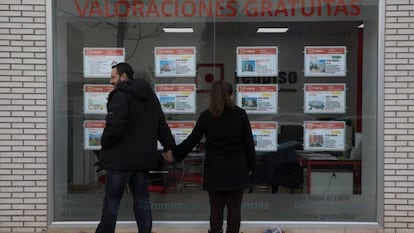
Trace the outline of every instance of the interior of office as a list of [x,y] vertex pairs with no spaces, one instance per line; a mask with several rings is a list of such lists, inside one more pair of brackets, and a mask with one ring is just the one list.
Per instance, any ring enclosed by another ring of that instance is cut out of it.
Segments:
[[[296,20],[279,22],[259,21],[227,21],[198,19],[191,22],[143,22],[136,18],[126,20],[87,18],[78,18],[59,14],[55,17],[54,56],[54,145],[55,177],[54,218],[59,221],[96,221],[99,217],[105,177],[104,172],[96,172],[94,165],[96,161],[96,149],[85,148],[85,120],[104,120],[104,114],[84,114],[84,85],[108,84],[109,77],[84,78],[84,48],[125,48],[125,61],[133,65],[136,72],[146,77],[152,85],[167,84],[196,84],[196,112],[188,114],[166,114],[168,121],[196,121],[199,113],[208,106],[208,90],[212,80],[227,80],[235,86],[239,84],[278,84],[278,113],[262,114],[248,114],[251,121],[277,121],[277,151],[257,151],[258,166],[252,180],[252,186],[245,193],[243,204],[243,221],[288,221],[292,220],[315,221],[375,221],[376,171],[375,165],[376,143],[376,109],[373,105],[376,101],[376,65],[368,58],[376,56],[376,23],[362,20]],[[208,221],[208,199],[206,193],[201,189],[203,156],[204,147],[202,142],[189,157],[181,163],[170,165],[160,159],[160,167],[150,173],[152,181],[150,188],[154,219],[158,221]],[[333,77],[304,77],[304,50],[306,46],[344,46],[346,50],[346,75]],[[154,47],[179,47],[183,46],[195,47],[197,76],[193,77],[155,77]],[[278,50],[278,76],[239,77],[237,73],[236,49],[241,46],[276,46]],[[344,150],[305,151],[304,146],[304,125],[305,121],[345,121]],[[346,84],[346,109],[344,113],[306,113],[304,84],[321,84]],[[133,215],[130,209],[131,198],[126,193],[121,206],[120,220],[131,220]],[[257,28],[281,27],[289,29],[284,33],[257,33]],[[194,33],[165,33],[162,28],[192,28]]]

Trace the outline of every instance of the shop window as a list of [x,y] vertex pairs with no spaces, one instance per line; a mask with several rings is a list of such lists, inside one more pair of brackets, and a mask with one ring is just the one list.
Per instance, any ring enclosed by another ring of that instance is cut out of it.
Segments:
[[[319,1],[302,1],[292,5],[283,0],[267,1],[176,1],[175,5],[168,1],[106,1],[77,0],[54,2],[54,94],[53,98],[54,120],[54,221],[90,221],[99,219],[105,179],[104,171],[97,172],[94,166],[99,148],[99,137],[104,126],[106,95],[110,91],[109,74],[111,62],[125,61],[132,64],[137,74],[147,79],[155,88],[170,85],[193,88],[185,99],[193,107],[189,110],[177,109],[164,111],[174,131],[183,132],[182,128],[173,126],[176,121],[192,123],[207,106],[209,88],[214,80],[227,80],[233,84],[242,107],[247,111],[251,122],[257,123],[257,155],[258,163],[257,173],[252,178],[252,187],[246,191],[242,204],[244,221],[298,221],[365,222],[376,221],[376,149],[377,124],[376,103],[377,84],[376,59],[365,59],[378,56],[376,48],[378,37],[377,5],[360,1],[334,1],[330,4]],[[173,166],[160,162],[160,167],[151,172],[151,197],[154,221],[208,221],[208,197],[199,184],[202,180],[202,156],[204,148],[202,142],[193,152],[193,161]],[[120,210],[119,220],[133,220],[132,199],[126,192]],[[280,33],[258,33],[258,28],[282,28],[287,31]],[[177,56],[159,56],[156,49],[179,51]],[[270,122],[273,128],[264,132],[260,131],[260,124]],[[169,33],[166,29],[186,28],[193,31]],[[184,167],[195,161],[195,166]],[[269,139],[260,139],[260,134]],[[192,177],[191,182],[183,182]]]

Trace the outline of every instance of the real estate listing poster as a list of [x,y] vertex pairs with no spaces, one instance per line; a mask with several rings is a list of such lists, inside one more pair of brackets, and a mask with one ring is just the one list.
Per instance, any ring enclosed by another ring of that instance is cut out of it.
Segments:
[[107,102],[108,94],[113,90],[113,86],[111,85],[103,85],[89,84],[85,84],[84,87],[84,114],[106,114],[107,112],[106,106]]
[[125,61],[125,48],[83,48],[83,74],[85,78],[109,78],[111,73],[112,67],[115,64],[120,63]]
[[329,84],[325,83],[323,84],[305,84],[304,91],[304,113],[320,113],[329,114],[346,113],[346,84]]
[[156,84],[155,87],[157,97],[158,97],[162,107],[162,109],[166,114],[171,113],[196,113],[196,84]]
[[344,121],[304,121],[304,151],[345,151],[345,135],[346,125]]
[[247,113],[260,114],[274,114],[278,112],[278,84],[237,84],[237,105],[244,109]]
[[250,123],[252,130],[253,138],[255,146],[256,151],[277,151],[277,137],[278,125],[276,121],[251,121]]
[[259,46],[255,47],[237,47],[237,77],[274,77],[278,76],[278,47],[274,46],[270,46],[264,47]]
[[98,150],[101,148],[100,141],[105,125],[106,124],[104,120],[88,120],[84,121],[84,146],[85,150]]
[[[174,138],[177,145],[184,141],[192,131],[195,125],[195,121],[167,121],[167,123],[171,130],[171,132]],[[162,146],[160,142],[158,140],[158,150],[162,150],[163,147]]]
[[154,47],[155,63],[155,77],[196,77],[196,51],[195,47]]
[[304,50],[304,77],[324,77],[346,76],[346,46],[307,46]]

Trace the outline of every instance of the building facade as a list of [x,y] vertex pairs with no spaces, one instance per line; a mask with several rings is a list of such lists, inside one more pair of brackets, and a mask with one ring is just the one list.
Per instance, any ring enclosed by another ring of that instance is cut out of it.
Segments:
[[[414,211],[412,177],[414,172],[413,151],[414,132],[413,113],[413,51],[414,0],[380,1],[353,0],[329,2],[307,1],[301,16],[280,20],[288,21],[291,31],[299,27],[298,34],[288,38],[272,37],[276,42],[269,45],[267,37],[257,37],[254,44],[249,41],[251,34],[241,31],[247,21],[243,18],[235,20],[201,19],[199,14],[194,16],[198,29],[202,26],[205,33],[199,37],[153,37],[149,47],[184,46],[196,47],[200,63],[229,65],[220,58],[230,43],[233,51],[237,46],[275,45],[282,51],[279,55],[279,80],[285,78],[285,82],[277,81],[281,101],[291,98],[292,91],[298,93],[303,83],[294,81],[304,79],[298,67],[290,64],[304,56],[288,55],[297,47],[316,45],[331,46],[346,45],[348,60],[348,72],[356,78],[344,81],[350,93],[347,97],[349,116],[362,116],[362,126],[353,118],[355,132],[362,132],[362,139],[371,143],[364,144],[360,186],[346,195],[336,192],[350,180],[346,173],[333,173],[338,183],[333,196],[341,201],[327,204],[326,187],[322,185],[320,194],[316,189],[303,194],[282,193],[275,198],[265,190],[251,196],[245,195],[245,216],[242,224],[246,232],[261,232],[268,227],[279,225],[293,232],[322,232],[328,228],[341,232],[365,232],[407,233],[414,230],[413,219]],[[140,46],[141,55],[135,53],[131,44],[135,37],[127,38],[123,44],[117,43],[116,36],[102,37],[98,32],[108,30],[126,13],[123,9],[130,1],[98,1],[0,0],[0,208],[0,232],[70,232],[72,227],[92,229],[97,223],[102,192],[99,183],[101,176],[93,171],[93,145],[84,146],[84,120],[102,120],[99,114],[85,114],[84,85],[104,85],[108,82],[85,76],[85,48],[124,47],[125,59],[136,64],[146,64],[145,60],[154,60],[154,55]],[[152,195],[156,232],[177,232],[181,229],[208,229],[204,195],[197,193],[184,194],[189,201],[182,201],[182,193],[166,196],[156,194]],[[293,11],[287,1],[261,1],[261,7],[268,10],[266,17],[254,20],[261,23],[268,21],[267,17],[279,11],[291,16]],[[332,8],[339,19],[319,17],[308,18],[316,24],[305,24],[311,4],[316,12],[324,10],[330,4],[343,7]],[[234,14],[235,2],[250,4],[248,14],[254,15],[252,1],[231,1],[229,5],[219,5],[219,16]],[[134,228],[130,212],[120,212],[121,225]],[[136,14],[143,13],[145,4],[170,3],[170,1],[135,1],[144,5],[135,5]],[[243,84],[231,67],[224,76],[235,84]],[[146,18],[127,29],[136,34],[141,23],[160,23],[152,18]],[[365,24],[362,38],[359,30],[348,30],[353,24]],[[333,30],[332,24],[345,31],[332,31],[332,36],[318,28],[327,27]],[[293,209],[270,210],[265,208],[277,206],[284,202]],[[192,117],[172,115],[173,120],[188,120]],[[294,113],[287,105],[279,104],[281,116],[284,108]],[[204,106],[202,91],[196,106]],[[208,87],[208,83],[199,82],[197,88]],[[177,23],[189,26],[181,18],[177,17]],[[155,78],[155,84],[171,84]],[[225,34],[230,28],[237,28],[236,32]],[[332,213],[317,208],[336,209]],[[182,11],[188,18],[194,17],[187,11]],[[207,66],[201,66],[197,67],[199,73]],[[128,208],[128,201],[120,208]],[[317,116],[318,121],[328,116]],[[179,44],[180,39],[189,44]],[[148,68],[157,71],[149,63]],[[329,186],[337,183],[329,181]]]

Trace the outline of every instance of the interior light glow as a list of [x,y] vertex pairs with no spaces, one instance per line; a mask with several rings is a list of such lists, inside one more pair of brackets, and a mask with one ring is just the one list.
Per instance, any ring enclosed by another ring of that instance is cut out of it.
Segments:
[[194,32],[193,28],[163,28],[164,32],[169,33],[192,33]]
[[290,29],[288,28],[258,28],[257,31],[257,33],[284,33],[288,31]]

